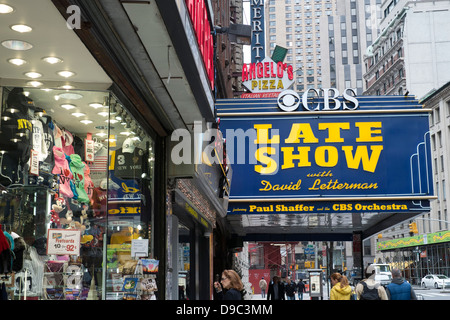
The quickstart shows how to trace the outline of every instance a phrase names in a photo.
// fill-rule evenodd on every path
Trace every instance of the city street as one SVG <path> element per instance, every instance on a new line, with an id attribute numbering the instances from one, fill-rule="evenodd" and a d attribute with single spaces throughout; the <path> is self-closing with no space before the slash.
<path id="1" fill-rule="evenodd" d="M 414 289 L 420 301 L 420 296 L 422 296 L 424 300 L 450 300 L 450 290 L 448 289 L 445 290 L 441 289 L 423 289 L 417 286 L 414 286 Z M 252 295 L 252 300 L 266 300 L 266 298 L 262 299 L 261 294 Z M 304 293 L 303 297 L 303 301 L 311 301 L 309 293 Z M 323 300 L 328 300 L 328 292 L 326 287 L 324 287 L 324 295 Z M 296 299 L 298 302 L 298 297 L 296 293 Z"/>

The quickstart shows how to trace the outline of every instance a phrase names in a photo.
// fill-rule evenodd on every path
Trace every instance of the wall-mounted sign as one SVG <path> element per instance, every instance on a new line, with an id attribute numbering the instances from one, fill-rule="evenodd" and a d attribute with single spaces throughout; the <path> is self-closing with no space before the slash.
<path id="1" fill-rule="evenodd" d="M 213 58 L 214 52 L 214 44 L 213 37 L 211 31 L 211 27 L 210 22 L 208 18 L 209 16 L 207 7 L 207 3 L 205 3 L 205 0 L 185 0 L 196 36 L 198 44 L 210 83 L 212 89 L 214 86 L 214 62 Z"/>
<path id="2" fill-rule="evenodd" d="M 264 22 L 264 0 L 250 0 L 250 9 L 251 29 L 252 33 L 251 40 L 251 62 L 254 63 L 260 61 L 265 57 Z"/>
<path id="3" fill-rule="evenodd" d="M 242 81 L 244 86 L 253 93 L 259 93 L 280 92 L 290 87 L 294 82 L 293 67 L 282 62 L 274 62 L 271 58 L 267 57 L 260 62 L 244 64 L 242 70 Z"/>
<path id="4" fill-rule="evenodd" d="M 407 99 L 402 96 L 367 97 L 360 97 L 346 109 L 334 107 L 322 108 L 327 104 L 323 97 L 309 101 L 312 105 L 323 106 L 303 112 L 286 112 L 279 108 L 277 99 L 233 99 L 242 101 L 231 102 L 231 100 L 218 101 L 216 105 L 221 121 L 221 129 L 227 141 L 227 153 L 233 168 L 233 184 L 230 195 L 229 214 L 339 212 L 409 212 L 419 210 L 429 210 L 429 199 L 433 198 L 428 117 L 428 111 L 423 109 L 416 100 Z"/>

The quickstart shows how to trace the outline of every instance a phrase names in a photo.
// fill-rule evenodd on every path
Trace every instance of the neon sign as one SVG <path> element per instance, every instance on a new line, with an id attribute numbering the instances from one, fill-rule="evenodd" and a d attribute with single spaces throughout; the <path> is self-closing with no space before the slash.
<path id="1" fill-rule="evenodd" d="M 214 86 L 214 80 L 213 41 L 213 37 L 211 33 L 211 28 L 210 23 L 208 19 L 208 14 L 205 2 L 204 0 L 185 0 L 197 39 L 198 44 L 202 57 L 206 70 L 210 83 L 211 88 L 215 87 Z"/>

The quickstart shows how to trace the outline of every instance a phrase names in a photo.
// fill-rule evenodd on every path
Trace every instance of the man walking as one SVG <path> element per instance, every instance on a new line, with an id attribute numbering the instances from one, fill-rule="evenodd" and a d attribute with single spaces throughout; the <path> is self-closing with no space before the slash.
<path id="1" fill-rule="evenodd" d="M 303 299 L 303 294 L 306 290 L 305 289 L 305 283 L 301 280 L 303 279 L 300 279 L 297 285 L 298 299 L 301 300 Z"/>
<path id="2" fill-rule="evenodd" d="M 267 286 L 267 282 L 263 279 L 265 278 L 263 276 L 259 282 L 259 286 L 261 290 L 261 294 L 262 298 L 265 298 L 266 295 L 265 294 Z"/>
<path id="3" fill-rule="evenodd" d="M 400 269 L 393 269 L 391 273 L 393 278 L 391 283 L 386 287 L 386 292 L 389 300 L 417 300 L 415 292 L 410 284 L 406 281 L 402 279 Z"/>

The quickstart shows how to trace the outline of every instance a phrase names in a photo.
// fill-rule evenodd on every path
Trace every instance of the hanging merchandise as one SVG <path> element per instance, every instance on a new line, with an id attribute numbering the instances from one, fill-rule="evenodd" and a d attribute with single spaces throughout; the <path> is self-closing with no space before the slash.
<path id="1" fill-rule="evenodd" d="M 73 178 L 73 175 L 71 171 L 63 150 L 59 147 L 55 146 L 53 149 L 53 153 L 55 158 L 55 165 L 52 171 L 53 174 L 57 174 L 58 176 L 59 190 L 60 194 L 69 198 L 73 198 L 74 196 L 71 186 L 71 182 Z"/>
<path id="2" fill-rule="evenodd" d="M 74 153 L 69 156 L 71 160 L 69 164 L 70 169 L 73 175 L 73 180 L 76 190 L 77 195 L 77 199 L 79 202 L 89 204 L 89 198 L 85 189 L 85 184 L 84 169 L 85 165 L 81 158 L 78 154 Z"/>
<path id="3" fill-rule="evenodd" d="M 64 131 L 63 129 L 63 134 L 61 138 L 61 139 L 63 146 L 64 153 L 69 156 L 73 154 L 74 154 L 74 150 L 73 143 L 74 139 L 71 133 L 65 129 Z"/>
<path id="4" fill-rule="evenodd" d="M 2 227 L 0 224 L 0 274 L 6 274 L 12 272 L 12 268 L 13 262 L 14 257 L 10 242 L 3 231 L 2 232 Z"/>

